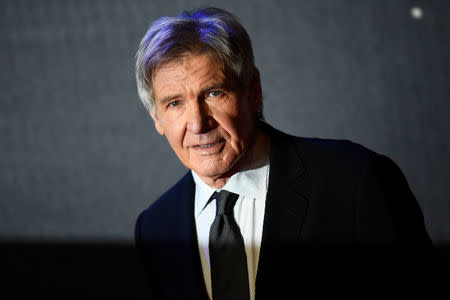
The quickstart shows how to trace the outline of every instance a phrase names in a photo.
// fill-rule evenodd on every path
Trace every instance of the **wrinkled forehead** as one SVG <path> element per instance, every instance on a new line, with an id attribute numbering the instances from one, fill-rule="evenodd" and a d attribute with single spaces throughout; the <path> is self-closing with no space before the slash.
<path id="1" fill-rule="evenodd" d="M 181 52 L 175 55 L 168 53 L 165 59 L 162 59 L 158 65 L 154 69 L 151 75 L 152 81 L 154 84 L 154 79 L 157 73 L 162 69 L 172 68 L 184 64 L 187 59 L 201 55 L 207 55 L 210 59 L 210 63 L 215 64 L 217 68 L 221 68 L 222 72 L 226 72 L 225 70 L 226 68 L 223 62 L 220 58 L 218 54 L 211 50 L 200 48 L 196 48 L 192 51 Z"/>
<path id="2" fill-rule="evenodd" d="M 222 81 L 224 87 L 231 89 L 240 89 L 239 83 L 233 72 L 228 69 L 218 55 L 212 51 L 196 51 L 194 52 L 185 52 L 177 56 L 165 61 L 158 66 L 153 73 L 152 79 L 153 93 L 153 99 L 156 100 L 157 89 L 158 90 L 169 88 L 169 87 L 165 85 L 169 85 L 169 79 L 173 85 L 177 83 L 177 78 L 181 80 L 186 79 L 187 74 L 184 73 L 185 70 L 195 70 L 199 73 L 188 75 L 198 75 L 200 72 L 203 76 L 196 77 L 196 79 L 208 78 L 211 75 L 220 75 L 221 78 L 216 81 Z M 205 57 L 207 58 L 207 64 L 204 64 L 205 60 L 198 60 L 194 58 Z M 156 78 L 158 78 L 158 82 L 156 82 Z M 172 71 L 177 70 L 177 73 Z"/>

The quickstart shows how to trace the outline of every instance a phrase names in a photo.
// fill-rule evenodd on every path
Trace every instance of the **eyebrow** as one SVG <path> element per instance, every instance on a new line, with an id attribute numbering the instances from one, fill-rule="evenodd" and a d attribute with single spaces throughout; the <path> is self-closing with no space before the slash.
<path id="1" fill-rule="evenodd" d="M 203 94 L 209 91 L 216 89 L 223 89 L 225 84 L 223 83 L 214 83 L 216 84 L 212 84 L 212 85 L 201 90 L 200 93 Z"/>
<path id="2" fill-rule="evenodd" d="M 205 88 L 200 91 L 200 94 L 203 94 L 209 91 L 216 89 L 224 88 L 225 83 L 214 83 L 216 84 L 212 84 L 212 85 Z M 170 95 L 165 97 L 160 100 L 159 101 L 161 105 L 164 105 L 173 100 L 177 98 L 181 98 L 182 96 L 181 94 L 178 94 L 174 95 Z"/>
<path id="3" fill-rule="evenodd" d="M 177 98 L 179 98 L 183 96 L 180 94 L 176 94 L 178 95 L 170 95 L 165 97 L 159 101 L 161 105 L 162 104 L 163 105 Z"/>

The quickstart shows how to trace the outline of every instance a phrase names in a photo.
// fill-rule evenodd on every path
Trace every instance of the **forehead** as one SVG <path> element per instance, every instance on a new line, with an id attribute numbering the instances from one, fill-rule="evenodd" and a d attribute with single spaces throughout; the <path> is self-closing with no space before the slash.
<path id="1" fill-rule="evenodd" d="M 176 86 L 182 86 L 187 84 L 193 87 L 196 85 L 201 85 L 210 81 L 224 81 L 226 78 L 223 65 L 216 55 L 208 53 L 201 53 L 197 54 L 189 53 L 185 53 L 183 56 L 163 64 L 156 69 L 152 77 L 152 82 L 153 88 L 156 93 L 163 92 L 168 89 L 172 89 Z"/>

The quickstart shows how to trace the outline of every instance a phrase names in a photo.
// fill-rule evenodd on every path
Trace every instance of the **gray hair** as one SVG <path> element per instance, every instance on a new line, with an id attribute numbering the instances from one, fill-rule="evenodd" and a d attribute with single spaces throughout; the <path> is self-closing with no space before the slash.
<path id="1" fill-rule="evenodd" d="M 155 102 L 152 84 L 152 78 L 158 68 L 164 64 L 177 60 L 187 53 L 202 52 L 213 52 L 223 64 L 225 70 L 229 71 L 237 80 L 240 85 L 245 88 L 249 87 L 257 71 L 255 66 L 251 42 L 248 33 L 233 15 L 223 10 L 216 8 L 205 8 L 190 12 L 184 12 L 178 17 L 161 17 L 152 24 L 141 41 L 136 56 L 136 78 L 139 97 L 147 109 L 155 113 Z M 262 108 L 258 118 L 262 118 Z"/>

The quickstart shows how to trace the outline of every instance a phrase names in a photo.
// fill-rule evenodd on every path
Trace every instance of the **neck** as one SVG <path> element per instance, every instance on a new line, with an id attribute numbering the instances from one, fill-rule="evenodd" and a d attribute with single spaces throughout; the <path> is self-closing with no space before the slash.
<path id="1" fill-rule="evenodd" d="M 213 179 L 209 178 L 202 178 L 203 181 L 210 186 L 216 189 L 222 189 L 228 181 L 234 174 L 247 170 L 259 168 L 269 163 L 270 147 L 270 139 L 268 135 L 263 132 L 259 129 L 256 129 L 255 137 L 247 152 L 243 154 L 243 157 L 228 171 L 224 174 L 218 178 Z"/>

